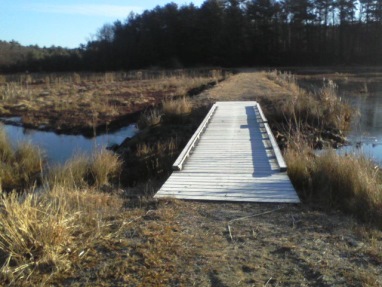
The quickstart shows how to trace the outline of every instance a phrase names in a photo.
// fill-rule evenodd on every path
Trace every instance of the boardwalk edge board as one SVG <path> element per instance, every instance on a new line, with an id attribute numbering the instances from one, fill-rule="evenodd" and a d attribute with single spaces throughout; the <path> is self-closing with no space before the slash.
<path id="1" fill-rule="evenodd" d="M 207 115 L 193 135 L 181 153 L 176 160 L 173 165 L 173 170 L 177 170 L 178 171 L 182 170 L 183 164 L 184 162 L 190 154 L 190 153 L 199 139 L 202 133 L 203 132 L 214 113 L 217 108 L 217 104 L 214 104 L 211 108 Z"/>

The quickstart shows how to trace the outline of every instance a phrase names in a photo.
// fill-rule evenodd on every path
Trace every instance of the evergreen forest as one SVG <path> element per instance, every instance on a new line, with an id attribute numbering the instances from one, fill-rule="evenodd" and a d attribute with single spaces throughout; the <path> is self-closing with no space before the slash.
<path id="1" fill-rule="evenodd" d="M 199 7 L 192 4 L 180 5 L 172 3 L 136 14 L 127 15 L 125 20 L 106 24 L 97 31 L 95 38 L 75 49 L 66 49 L 59 47 L 42 48 L 35 46 L 23 47 L 14 41 L 10 42 L 0 41 L 0 72 L 30 71 L 35 72 L 68 71 L 94 71 L 125 70 L 145 68 L 175 68 L 209 66 L 235 67 L 244 66 L 351 65 L 378 65 L 382 63 L 382 0 L 207 0 Z"/>

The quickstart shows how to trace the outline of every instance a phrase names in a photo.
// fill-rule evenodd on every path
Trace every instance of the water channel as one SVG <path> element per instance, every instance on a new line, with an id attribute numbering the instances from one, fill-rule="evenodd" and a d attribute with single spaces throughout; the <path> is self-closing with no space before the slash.
<path id="1" fill-rule="evenodd" d="M 13 144 L 17 144 L 19 142 L 29 142 L 40 147 L 44 154 L 48 162 L 53 164 L 65 162 L 72 157 L 78 154 L 91 155 L 94 151 L 102 149 L 114 144 L 119 144 L 128 137 L 134 136 L 137 132 L 136 125 L 132 124 L 122 128 L 115 132 L 108 134 L 99 135 L 93 138 L 87 138 L 81 135 L 67 135 L 50 132 L 28 129 L 18 126 L 6 124 L 4 125 L 4 129 L 8 137 Z"/>
<path id="2" fill-rule="evenodd" d="M 351 145 L 343 148 L 341 152 L 346 152 L 363 153 L 382 165 L 382 72 L 377 72 L 363 71 L 364 72 L 338 73 L 330 73 L 325 75 L 326 79 L 331 79 L 338 85 L 338 95 L 343 99 L 351 104 L 355 109 L 359 111 L 359 116 L 355 115 L 351 129 L 348 134 L 348 139 Z M 80 135 L 61 135 L 51 132 L 26 129 L 20 126 L 8 125 L 4 125 L 5 130 L 12 143 L 16 143 L 22 141 L 27 141 L 39 146 L 43 151 L 49 163 L 63 163 L 73 156 L 79 153 L 89 155 L 94 151 L 113 144 L 120 144 L 126 137 L 131 137 L 137 133 L 137 129 L 135 125 L 129 125 L 113 133 L 100 135 L 90 139 Z M 306 77 L 305 71 L 293 71 L 298 75 L 304 75 L 303 77 L 299 76 L 299 82 L 304 88 L 315 89 L 322 87 L 323 82 L 323 78 L 316 75 Z"/>

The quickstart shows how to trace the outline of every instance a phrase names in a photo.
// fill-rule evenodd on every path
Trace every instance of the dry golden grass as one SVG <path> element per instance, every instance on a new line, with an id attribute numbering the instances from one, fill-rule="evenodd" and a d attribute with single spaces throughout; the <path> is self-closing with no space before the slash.
<path id="1" fill-rule="evenodd" d="M 24 142 L 20 143 L 15 147 L 13 147 L 2 127 L 0 127 L 0 185 L 3 190 L 9 191 L 15 189 L 20 191 L 25 188 L 29 188 L 30 185 L 34 185 L 40 178 L 43 166 L 43 159 L 42 154 L 38 147 L 36 147 L 29 143 Z"/>
<path id="2" fill-rule="evenodd" d="M 267 77 L 282 87 L 290 91 L 292 96 L 283 97 L 278 99 L 274 99 L 273 105 L 275 105 L 273 117 L 278 120 L 282 120 L 295 127 L 308 124 L 320 129 L 330 129 L 343 130 L 348 128 L 353 111 L 348 104 L 343 102 L 341 98 L 337 96 L 337 86 L 331 81 L 326 82 L 323 87 L 311 93 L 299 87 L 293 74 L 274 71 L 267 73 Z"/>
<path id="3" fill-rule="evenodd" d="M 160 122 L 162 117 L 162 113 L 159 109 L 155 108 L 150 110 L 149 110 L 142 113 L 139 118 L 137 124 L 139 129 L 143 129 L 147 127 L 158 125 Z"/>
<path id="4" fill-rule="evenodd" d="M 101 150 L 101 151 L 94 154 L 91 159 L 90 166 L 90 173 L 93 180 L 96 186 L 101 187 L 99 186 L 107 185 L 116 180 L 120 176 L 122 162 L 120 160 L 117 155 L 105 150 Z"/>
<path id="5" fill-rule="evenodd" d="M 285 156 L 288 166 L 288 174 L 303 200 L 307 202 L 320 204 L 329 208 L 339 208 L 354 215 L 363 220 L 382 226 L 382 205 L 381 172 L 378 166 L 370 160 L 363 156 L 348 155 L 342 156 L 335 153 L 335 151 L 329 150 L 318 156 L 314 155 L 313 150 L 303 144 L 298 144 L 291 147 L 286 151 Z"/>
<path id="6" fill-rule="evenodd" d="M 183 116 L 189 114 L 192 110 L 192 103 L 188 98 L 184 97 L 180 98 L 182 99 L 170 99 L 162 101 L 162 105 L 163 111 L 164 114 L 170 116 Z"/>
<path id="7" fill-rule="evenodd" d="M 177 149 L 177 144 L 176 139 L 172 138 L 168 139 L 170 140 L 164 141 L 159 141 L 154 144 L 150 145 L 146 144 L 147 143 L 138 144 L 136 152 L 136 156 L 143 159 L 144 158 L 148 156 L 158 156 L 156 157 L 163 156 L 173 156 Z"/>
<path id="8" fill-rule="evenodd" d="M 94 185 L 98 187 L 109 184 L 111 182 L 118 180 L 121 169 L 121 162 L 117 155 L 105 150 L 97 151 L 89 158 L 82 155 L 77 155 L 66 162 L 63 166 L 59 165 L 50 169 L 47 180 L 50 186 L 57 186 L 55 185 L 64 186 L 70 188 L 80 188 Z"/>
<path id="9" fill-rule="evenodd" d="M 112 238 L 116 234 L 108 228 L 110 221 L 106 219 L 111 216 L 118 216 L 123 202 L 117 197 L 89 189 L 85 190 L 72 189 L 56 186 L 53 190 L 39 193 L 29 194 L 22 198 L 15 194 L 0 198 L 2 209 L 0 216 L 0 249 L 4 264 L 0 270 L 0 278 L 3 283 L 21 285 L 31 278 L 38 277 L 40 284 L 45 285 L 44 281 L 48 280 L 56 274 L 64 274 L 75 266 L 76 262 L 81 261 L 83 256 L 99 244 Z"/>
<path id="10" fill-rule="evenodd" d="M 22 123 L 37 127 L 42 125 L 59 130 L 65 130 L 97 127 L 101 125 L 106 125 L 121 116 L 143 110 L 148 107 L 159 103 L 167 97 L 184 96 L 189 92 L 220 80 L 224 77 L 223 73 L 215 70 L 209 72 L 197 70 L 193 73 L 187 70 L 183 71 L 149 73 L 150 72 L 90 74 L 36 74 L 16 76 L 7 76 L 7 82 L 0 85 L 0 97 L 2 101 L 0 105 L 0 115 L 13 115 L 22 116 Z"/>
<path id="11" fill-rule="evenodd" d="M 59 165 L 52 167 L 49 171 L 47 180 L 50 186 L 58 185 L 63 186 L 70 188 L 78 188 L 83 187 L 87 185 L 86 178 L 89 171 L 88 160 L 84 155 L 76 155 L 70 159 L 63 165 Z"/>

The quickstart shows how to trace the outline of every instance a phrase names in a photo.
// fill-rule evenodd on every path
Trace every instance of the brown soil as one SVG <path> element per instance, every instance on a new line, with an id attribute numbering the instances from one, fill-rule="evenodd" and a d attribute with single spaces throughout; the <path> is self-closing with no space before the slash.
<path id="1" fill-rule="evenodd" d="M 237 286 L 382 286 L 382 232 L 355 222 L 349 217 L 335 211 L 321 211 L 304 205 L 280 204 L 243 204 L 162 200 L 155 204 L 142 204 L 147 208 L 141 208 L 141 216 L 124 230 L 124 236 L 97 257 L 96 264 L 81 266 L 77 275 L 67 280 L 73 286 L 212 286 L 216 287 Z"/>
<path id="2" fill-rule="evenodd" d="M 110 228 L 116 228 L 118 232 L 112 245 L 101 245 L 93 250 L 88 250 L 85 257 L 70 270 L 50 279 L 53 286 L 211 286 L 215 287 L 238 286 L 382 286 L 382 231 L 357 221 L 348 216 L 333 210 L 323 210 L 303 204 L 252 204 L 217 202 L 202 202 L 167 200 L 156 200 L 141 198 L 135 202 L 128 201 L 126 208 L 121 215 L 122 222 L 116 222 L 110 218 Z M 289 94 L 283 88 L 272 82 L 261 73 L 246 71 L 236 75 L 194 98 L 196 105 L 203 105 L 218 100 L 258 100 Z M 152 183 L 148 182 L 135 188 L 150 193 L 153 188 Z M 136 218 L 131 221 L 131 214 L 137 214 Z M 128 190 L 133 194 L 135 190 Z"/>
<path id="3" fill-rule="evenodd" d="M 268 97 L 277 97 L 291 95 L 291 92 L 282 87 L 268 78 L 266 73 L 260 70 L 248 69 L 237 70 L 239 73 L 229 78 L 212 89 L 200 94 L 199 99 L 208 99 L 214 101 L 223 101 L 246 100 L 257 100 Z"/>
<path id="4" fill-rule="evenodd" d="M 382 286 L 382 232 L 376 228 L 359 222 L 344 214 L 333 210 L 321 210 L 316 207 L 303 204 L 249 204 L 218 202 L 202 202 L 162 200 L 154 206 L 147 207 L 145 215 L 136 223 L 139 228 L 130 227 L 128 246 L 134 241 L 134 247 L 130 249 L 121 266 L 126 266 L 125 272 L 118 282 L 130 286 L 316 286 Z M 268 104 L 267 98 L 290 95 L 288 91 L 268 79 L 264 73 L 247 70 L 234 76 L 194 98 L 195 105 L 202 105 L 221 100 L 257 100 Z M 96 286 L 113 286 L 117 282 L 112 280 L 108 283 L 98 278 L 90 282 Z M 102 262 L 102 270 L 112 269 L 117 263 L 106 259 Z M 81 283 L 89 279 L 85 273 L 79 279 Z M 97 275 L 100 267 L 96 266 L 93 270 Z M 115 254 L 120 254 L 118 249 Z"/>

